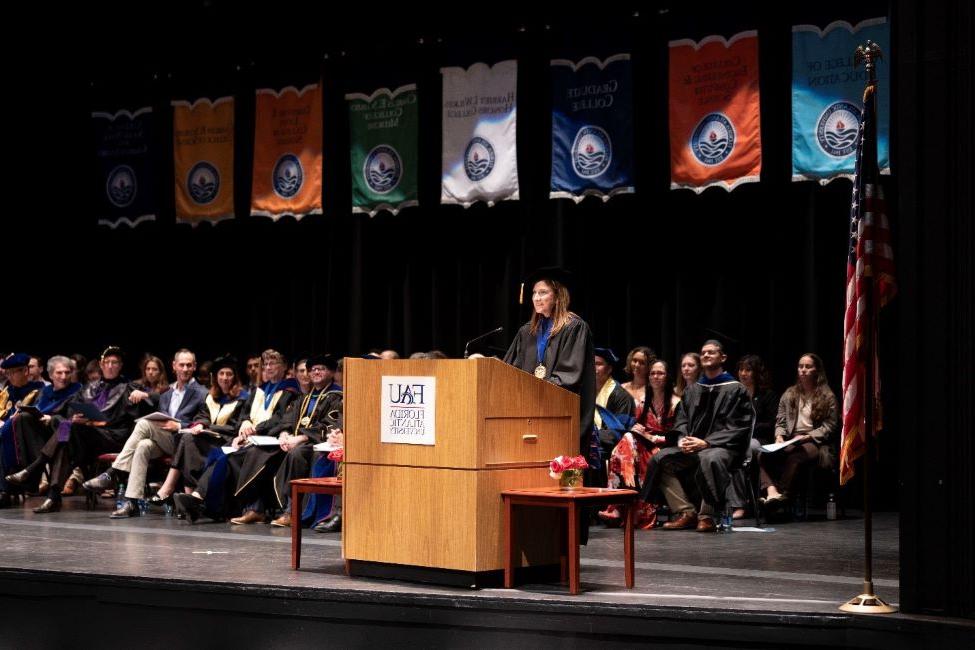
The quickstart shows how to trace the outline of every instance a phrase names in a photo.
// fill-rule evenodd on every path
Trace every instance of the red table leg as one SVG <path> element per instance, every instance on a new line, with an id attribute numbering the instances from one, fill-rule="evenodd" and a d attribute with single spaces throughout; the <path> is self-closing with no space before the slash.
<path id="1" fill-rule="evenodd" d="M 292 520 L 291 527 L 292 549 L 292 555 L 291 562 L 293 570 L 297 570 L 300 565 L 301 527 L 301 513 L 300 494 L 298 485 L 291 485 L 291 504 Z"/>
<path id="2" fill-rule="evenodd" d="M 635 502 L 631 502 L 625 506 L 626 515 L 625 524 L 624 550 L 625 572 L 625 583 L 627 588 L 634 588 L 634 582 L 635 563 L 634 554 L 634 521 L 637 508 Z"/>
<path id="3" fill-rule="evenodd" d="M 569 593 L 575 595 L 580 593 L 579 540 L 579 508 L 573 501 L 568 504 L 568 550 L 569 566 Z"/>
<path id="4" fill-rule="evenodd" d="M 514 565 L 515 561 L 514 552 L 514 530 L 512 512 L 512 503 L 510 498 L 504 497 L 504 515 L 505 545 L 504 586 L 509 589 L 513 588 L 514 584 Z"/>

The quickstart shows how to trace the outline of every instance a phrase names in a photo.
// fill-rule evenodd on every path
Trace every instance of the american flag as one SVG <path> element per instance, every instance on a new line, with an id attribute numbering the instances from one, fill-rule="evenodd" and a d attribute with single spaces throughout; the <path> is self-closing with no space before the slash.
<path id="1" fill-rule="evenodd" d="M 876 112 L 875 85 L 869 85 L 864 92 L 863 108 L 859 130 L 852 198 L 844 328 L 843 405 L 843 421 L 840 460 L 840 481 L 842 485 L 854 476 L 854 462 L 865 453 L 866 435 L 864 417 L 867 404 L 865 373 L 869 363 L 872 367 L 874 380 L 874 432 L 881 430 L 880 387 L 877 358 L 877 313 L 896 293 L 890 231 L 885 200 L 878 176 L 875 116 Z"/>

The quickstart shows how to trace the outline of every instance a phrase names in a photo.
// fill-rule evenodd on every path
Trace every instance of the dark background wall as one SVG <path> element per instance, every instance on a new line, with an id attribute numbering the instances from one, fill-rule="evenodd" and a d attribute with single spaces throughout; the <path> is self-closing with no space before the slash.
<path id="1" fill-rule="evenodd" d="M 622 351 L 646 343 L 671 362 L 720 331 L 734 358 L 753 351 L 770 362 L 779 391 L 791 381 L 798 356 L 809 349 L 823 355 L 834 390 L 839 382 L 850 183 L 840 180 L 825 186 L 790 182 L 790 25 L 891 16 L 893 176 L 890 181 L 902 294 L 884 314 L 882 354 L 887 415 L 874 491 L 879 508 L 904 508 L 905 584 L 917 587 L 904 603 L 913 610 L 972 614 L 971 516 L 972 487 L 962 466 L 971 466 L 971 375 L 941 391 L 948 368 L 971 368 L 971 150 L 971 9 L 964 3 L 865 2 L 843 8 L 810 3 L 770 9 L 746 2 L 731 12 L 726 3 L 605 6 L 581 15 L 508 6 L 438 13 L 370 5 L 343 10 L 309 2 L 241 9 L 235 3 L 191 1 L 171 3 L 100 3 L 73 10 L 53 27 L 38 9 L 15 21 L 33 36 L 25 44 L 6 43 L 8 139 L 10 194 L 3 236 L 11 288 L 0 345 L 46 354 L 78 351 L 92 356 L 108 343 L 121 344 L 133 365 L 144 350 L 166 357 L 183 345 L 205 357 L 276 347 L 287 353 L 316 350 L 355 354 L 372 347 L 392 347 L 406 353 L 434 348 L 459 356 L 465 340 L 501 324 L 507 331 L 493 343 L 503 348 L 528 309 L 517 305 L 518 282 L 537 265 L 563 264 L 578 276 L 572 307 L 591 324 L 596 341 Z M 157 223 L 114 231 L 95 227 L 91 209 L 89 111 L 153 104 L 162 125 L 170 124 L 169 100 L 226 94 L 236 95 L 236 220 L 194 229 L 173 223 L 170 130 L 161 130 L 158 179 L 162 204 Z M 698 194 L 669 191 L 666 79 L 667 40 L 759 29 L 763 157 L 762 183 Z M 547 199 L 550 149 L 548 59 L 633 52 L 636 87 L 636 195 L 578 204 Z M 439 207 L 441 66 L 519 59 L 519 166 L 522 200 L 488 208 Z M 307 83 L 321 75 L 325 85 L 325 215 L 297 221 L 248 218 L 254 87 Z M 350 213 L 348 150 L 343 94 L 417 81 L 421 105 L 420 207 L 371 219 Z M 927 567 L 932 550 L 967 542 L 967 583 L 957 583 L 958 567 Z M 861 488 L 857 481 L 847 495 L 855 503 Z"/>

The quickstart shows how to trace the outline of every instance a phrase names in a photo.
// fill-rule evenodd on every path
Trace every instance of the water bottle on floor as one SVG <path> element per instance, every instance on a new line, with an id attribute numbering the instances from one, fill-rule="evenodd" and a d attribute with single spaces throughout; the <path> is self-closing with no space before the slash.
<path id="1" fill-rule="evenodd" d="M 732 527 L 733 519 L 731 511 L 725 511 L 721 517 L 721 524 L 720 528 L 722 532 L 728 533 L 732 533 Z"/>
<path id="2" fill-rule="evenodd" d="M 126 483 L 120 483 L 117 488 L 115 505 L 117 510 L 122 509 L 125 503 L 125 498 L 124 496 L 126 488 Z"/>
<path id="3" fill-rule="evenodd" d="M 830 493 L 828 499 L 826 506 L 826 516 L 827 520 L 837 520 L 837 505 L 834 493 Z"/>

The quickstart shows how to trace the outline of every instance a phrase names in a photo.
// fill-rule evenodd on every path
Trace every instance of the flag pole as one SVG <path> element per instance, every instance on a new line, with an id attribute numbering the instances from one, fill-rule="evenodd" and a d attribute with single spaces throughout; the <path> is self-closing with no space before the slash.
<path id="1" fill-rule="evenodd" d="M 876 395 L 875 390 L 876 351 L 879 311 L 876 307 L 876 299 L 874 293 L 874 281 L 865 283 L 865 312 L 869 321 L 865 343 L 866 350 L 864 368 L 864 428 L 865 446 L 863 468 L 864 536 L 864 567 L 863 592 L 838 608 L 843 611 L 855 613 L 894 613 L 898 608 L 889 605 L 875 594 L 872 577 L 872 517 L 870 481 L 874 460 L 873 444 L 874 440 Z M 876 63 L 883 55 L 879 45 L 868 40 L 867 45 L 858 47 L 854 56 L 854 67 L 864 61 L 868 75 L 868 87 L 876 91 Z M 876 137 L 870 141 L 871 154 L 875 157 Z M 876 119 L 870 128 L 875 129 Z M 875 101 L 874 95 L 869 101 Z"/>

